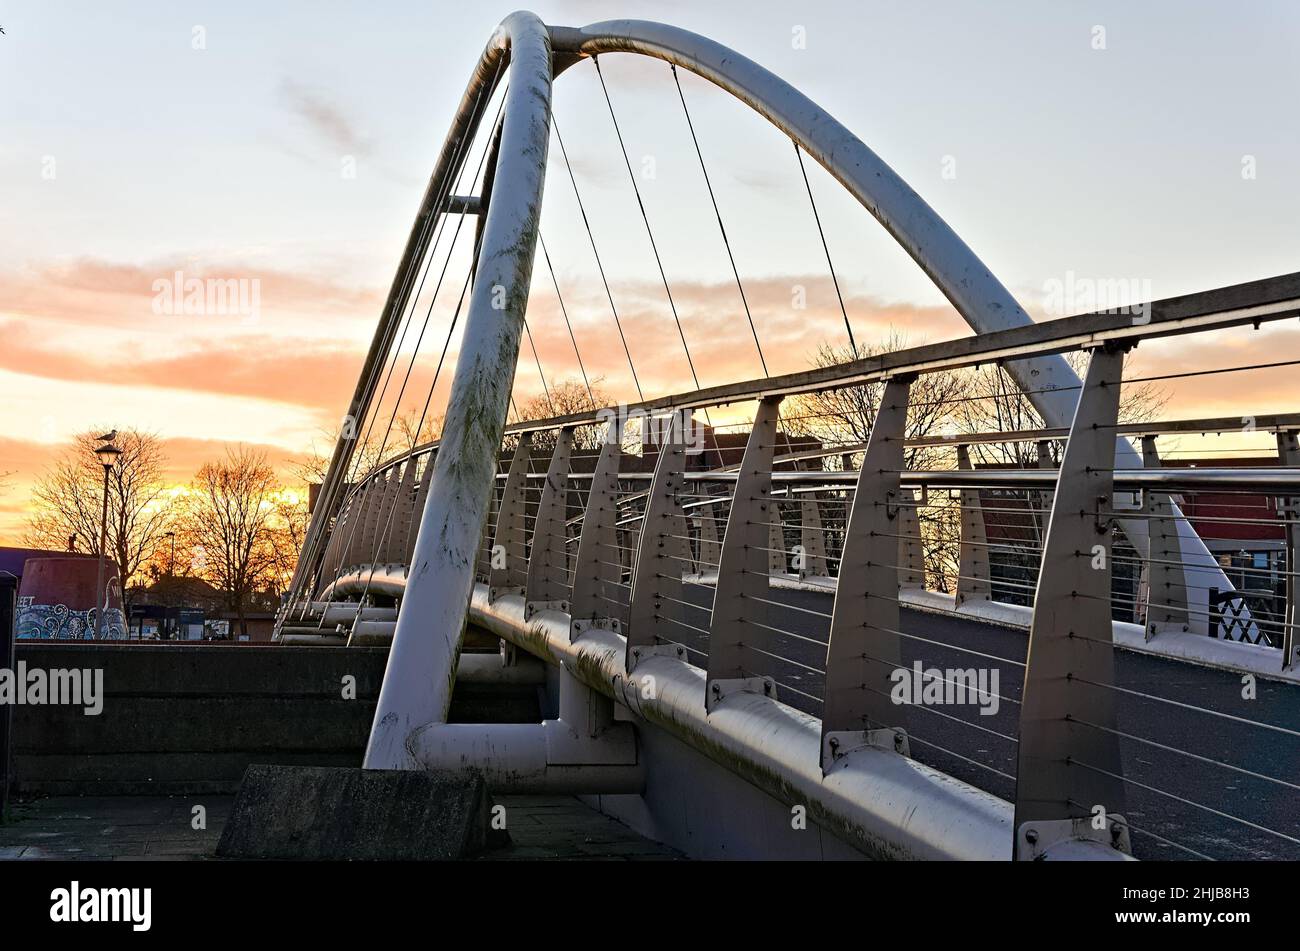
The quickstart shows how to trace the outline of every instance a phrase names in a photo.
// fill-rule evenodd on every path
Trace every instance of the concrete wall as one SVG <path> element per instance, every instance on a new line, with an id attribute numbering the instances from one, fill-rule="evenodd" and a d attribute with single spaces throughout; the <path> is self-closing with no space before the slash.
<path id="1" fill-rule="evenodd" d="M 103 668 L 103 713 L 87 717 L 80 706 L 14 706 L 13 740 L 15 782 L 18 793 L 72 794 L 201 793 L 233 792 L 250 763 L 360 766 L 387 660 L 386 648 L 240 647 L 229 645 L 127 645 L 18 642 L 15 662 L 45 669 Z M 539 719 L 535 689 L 462 684 L 453 699 L 452 719 L 482 721 L 488 718 Z M 343 700 L 343 679 L 355 677 L 355 700 Z"/>

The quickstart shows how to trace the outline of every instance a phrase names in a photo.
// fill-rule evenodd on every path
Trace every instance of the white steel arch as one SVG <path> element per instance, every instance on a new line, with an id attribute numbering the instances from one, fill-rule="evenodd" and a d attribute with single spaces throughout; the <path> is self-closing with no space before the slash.
<path id="1" fill-rule="evenodd" d="M 876 218 L 934 282 L 976 333 L 988 333 L 1033 323 L 1015 299 L 943 219 L 860 139 L 798 90 L 758 64 L 712 40 L 670 25 L 634 20 L 609 21 L 580 28 L 547 27 L 532 13 L 516 12 L 505 19 L 488 44 L 467 89 L 444 150 L 459 136 L 472 135 L 481 116 L 472 105 L 481 89 L 490 87 L 502 57 L 510 56 L 509 81 L 497 170 L 485 218 L 482 247 L 432 486 L 421 521 L 366 760 L 366 768 L 414 768 L 411 733 L 427 723 L 445 721 L 473 576 L 473 564 L 514 371 L 535 246 L 547 149 L 552 78 L 582 57 L 617 52 L 647 55 L 692 71 L 740 99 L 787 134 L 837 179 Z M 1050 427 L 1070 426 L 1081 381 L 1061 356 L 1055 355 L 1008 361 L 1007 368 Z M 1180 520 L 1186 560 L 1202 566 L 1194 583 L 1203 612 L 1206 588 L 1227 583 L 1200 539 Z M 1117 467 L 1141 468 L 1141 457 L 1126 439 L 1117 440 Z M 1125 531 L 1141 555 L 1147 552 L 1146 524 L 1125 520 Z M 443 214 L 448 208 L 428 206 L 432 182 L 417 227 L 428 214 Z M 342 479 L 337 452 L 326 485 Z M 493 305 L 494 289 L 504 288 L 505 309 Z M 451 171 L 442 162 L 434 177 Z"/>

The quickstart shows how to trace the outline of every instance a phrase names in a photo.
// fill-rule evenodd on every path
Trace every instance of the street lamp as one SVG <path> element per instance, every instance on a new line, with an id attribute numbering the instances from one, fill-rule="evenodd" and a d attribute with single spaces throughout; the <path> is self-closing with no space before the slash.
<path id="1" fill-rule="evenodd" d="M 122 451 L 110 443 L 98 447 L 93 451 L 104 470 L 103 499 L 96 593 L 97 601 L 96 632 L 94 637 L 98 640 L 103 639 L 104 627 L 104 616 L 107 610 L 108 599 L 104 578 L 107 541 L 107 510 L 110 472 L 117 463 Z"/>
<path id="2" fill-rule="evenodd" d="M 168 578 L 169 582 L 168 586 L 167 601 L 177 600 L 176 596 L 174 568 L 175 562 L 175 547 L 176 533 L 173 531 L 168 531 L 164 537 L 169 538 L 171 543 L 171 550 L 169 564 Z M 172 618 L 168 617 L 165 620 L 168 636 L 171 637 L 175 632 L 171 627 Z"/>

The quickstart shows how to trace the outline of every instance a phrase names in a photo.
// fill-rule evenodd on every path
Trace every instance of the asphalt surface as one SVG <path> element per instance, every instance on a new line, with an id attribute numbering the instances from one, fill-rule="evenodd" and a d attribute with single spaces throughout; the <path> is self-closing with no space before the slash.
<path id="1" fill-rule="evenodd" d="M 1125 813 L 1132 831 L 1134 853 L 1142 859 L 1300 859 L 1300 737 L 1266 728 L 1261 723 L 1300 733 L 1300 687 L 1257 679 L 1255 699 L 1244 699 L 1241 675 L 1116 649 L 1116 686 L 1147 696 L 1116 692 L 1117 731 L 1133 736 L 1119 739 L 1127 799 Z M 902 665 L 920 660 L 926 668 L 985 668 L 997 672 L 999 704 L 996 713 L 982 716 L 977 705 L 907 708 L 912 757 L 1005 799 L 1014 801 L 1019 708 L 1028 638 L 1026 632 L 943 614 L 902 608 Z M 774 588 L 764 624 L 790 633 L 784 635 L 755 627 L 751 636 L 770 657 L 753 652 L 754 673 L 774 676 L 780 700 L 819 717 L 832 595 Z M 682 622 L 706 630 L 713 588 L 687 584 L 685 598 L 701 608 L 683 608 Z M 665 625 L 665 634 L 692 649 L 692 663 L 703 665 L 707 638 L 681 625 Z"/>

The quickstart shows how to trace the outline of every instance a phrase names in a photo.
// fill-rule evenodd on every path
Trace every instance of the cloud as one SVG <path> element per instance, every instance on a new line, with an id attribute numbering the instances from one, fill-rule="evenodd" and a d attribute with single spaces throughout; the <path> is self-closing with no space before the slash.
<path id="1" fill-rule="evenodd" d="M 770 374 L 806 370 L 821 342 L 847 347 L 847 334 L 831 280 L 823 275 L 792 274 L 744 281 L 746 296 Z M 764 375 L 735 282 L 673 281 L 671 287 L 684 335 L 702 387 Z M 624 334 L 629 342 L 638 377 L 647 398 L 694 388 L 683 348 L 662 284 L 647 281 L 620 283 L 611 288 Z M 561 283 L 587 375 L 606 377 L 610 394 L 622 399 L 636 399 L 627 357 L 602 288 Z M 846 288 L 845 306 L 859 346 L 876 346 L 897 332 L 913 344 L 961 336 L 970 332 L 949 306 L 927 307 L 885 301 L 866 293 Z M 529 323 L 547 379 L 580 379 L 574 348 L 554 296 L 540 287 L 529 303 Z M 516 379 L 520 392 L 541 392 L 536 364 L 525 337 Z"/>
<path id="2" fill-rule="evenodd" d="M 286 76 L 281 80 L 280 95 L 292 112 L 305 121 L 312 131 L 341 153 L 359 156 L 369 155 L 372 150 L 372 144 L 340 109 L 317 92 Z"/>
<path id="3" fill-rule="evenodd" d="M 262 336 L 237 337 L 181 353 L 168 346 L 168 355 L 154 357 L 137 346 L 126 360 L 106 359 L 104 354 L 56 348 L 40 342 L 45 338 L 32 326 L 15 322 L 1 325 L 7 344 L 0 352 L 0 369 L 36 377 L 74 382 L 168 388 L 271 400 L 316 408 L 345 406 L 354 386 L 364 355 L 358 351 L 338 348 L 312 339 L 290 339 Z"/>
<path id="4" fill-rule="evenodd" d="M 162 286 L 155 281 L 175 282 L 176 272 L 181 272 L 183 280 L 230 281 L 256 282 L 259 321 L 272 326 L 286 316 L 308 314 L 314 317 L 362 317 L 373 322 L 383 305 L 384 293 L 375 288 L 349 287 L 313 271 L 290 271 L 202 255 L 161 259 L 147 264 L 124 264 L 89 258 L 26 265 L 0 273 L 0 313 L 115 329 L 159 329 L 167 321 L 202 321 L 211 326 L 247 326 L 244 315 L 171 316 L 157 313 L 154 304 Z"/>

